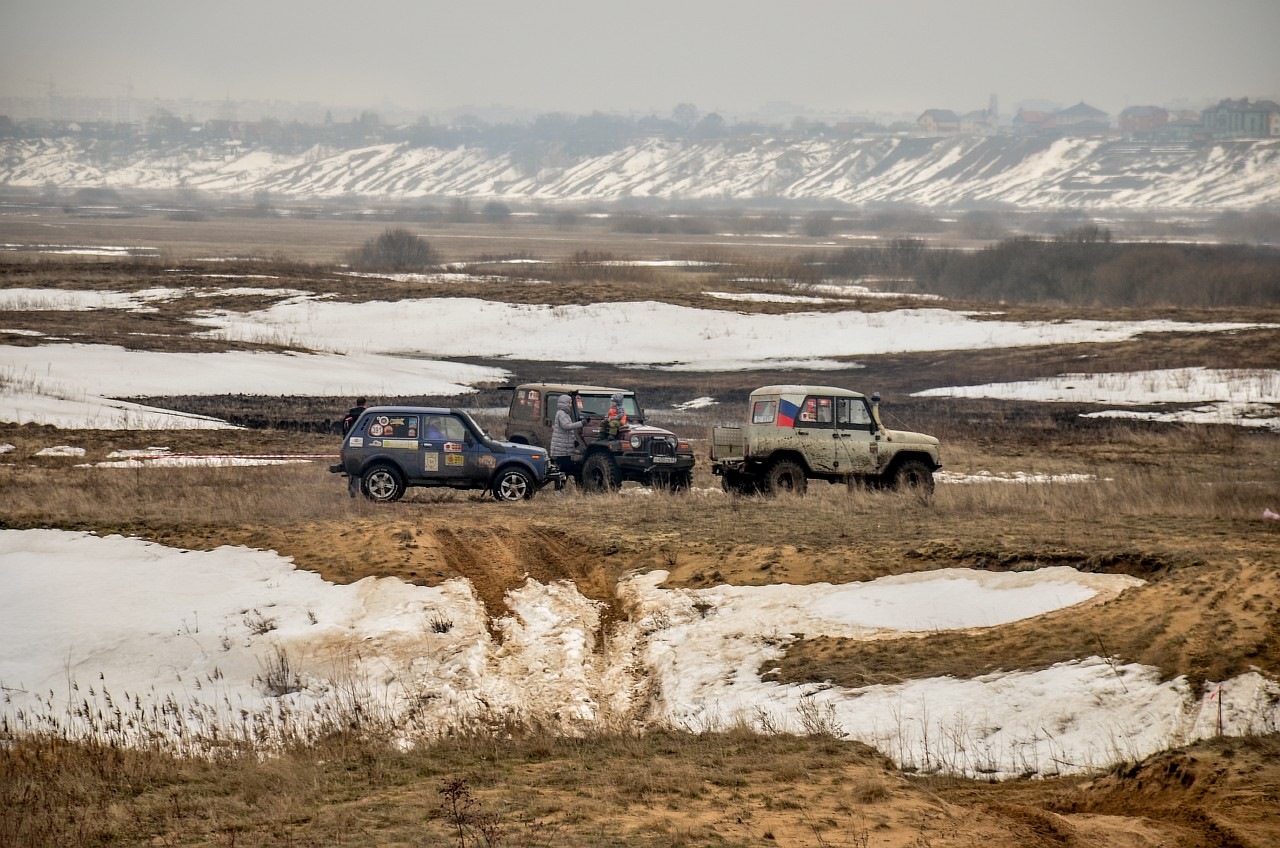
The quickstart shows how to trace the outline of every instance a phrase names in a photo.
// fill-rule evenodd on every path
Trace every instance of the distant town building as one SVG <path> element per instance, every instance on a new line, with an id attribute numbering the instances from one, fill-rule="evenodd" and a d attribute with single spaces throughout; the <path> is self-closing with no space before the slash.
<path id="1" fill-rule="evenodd" d="M 1203 126 L 1200 112 L 1193 110 L 1176 110 L 1169 115 L 1169 119 L 1166 124 L 1154 132 L 1157 137 L 1170 140 L 1187 141 L 1205 137 L 1206 133 Z"/>
<path id="2" fill-rule="evenodd" d="M 1054 116 L 1057 129 L 1063 132 L 1073 134 L 1087 134 L 1110 131 L 1110 118 L 1107 113 L 1090 106 L 1082 101 L 1076 105 L 1056 112 Z"/>
<path id="3" fill-rule="evenodd" d="M 968 134 L 995 135 L 998 131 L 998 115 L 990 109 L 969 111 L 960 117 L 960 132 Z"/>
<path id="4" fill-rule="evenodd" d="M 959 132 L 961 127 L 960 119 L 953 111 L 944 109 L 928 109 L 917 120 L 917 124 L 922 131 L 929 134 L 949 134 Z"/>
<path id="5" fill-rule="evenodd" d="M 1169 122 L 1169 113 L 1163 108 L 1156 106 L 1131 106 L 1124 109 L 1119 115 L 1118 126 L 1122 133 L 1141 135 L 1152 134 L 1162 129 Z"/>
<path id="6" fill-rule="evenodd" d="M 1055 129 L 1056 125 L 1055 114 L 1036 110 L 1025 110 L 1020 108 L 1012 120 L 1012 127 L 1014 132 L 1022 134 L 1036 134 L 1049 132 Z"/>
<path id="7" fill-rule="evenodd" d="M 1201 111 L 1202 128 L 1213 137 L 1241 137 L 1256 138 L 1280 136 L 1280 105 L 1268 100 L 1250 102 L 1247 97 L 1238 100 L 1224 99 L 1215 106 Z"/>

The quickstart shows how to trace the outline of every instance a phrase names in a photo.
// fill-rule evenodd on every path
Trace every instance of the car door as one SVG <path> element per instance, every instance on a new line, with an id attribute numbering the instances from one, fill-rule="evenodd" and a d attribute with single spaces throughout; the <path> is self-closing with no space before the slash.
<path id="1" fill-rule="evenodd" d="M 840 472 L 859 474 L 871 472 L 875 469 L 878 444 L 874 439 L 874 427 L 869 408 L 864 398 L 857 397 L 835 398 L 835 439 L 838 468 Z"/>
<path id="2" fill-rule="evenodd" d="M 799 443 L 813 470 L 823 473 L 836 473 L 840 472 L 837 445 L 839 438 L 834 422 L 834 400 L 831 396 L 808 395 L 800 405 L 795 417 L 793 429 Z"/>
<path id="3" fill-rule="evenodd" d="M 453 485 L 467 481 L 482 483 L 491 476 L 495 461 L 493 455 L 472 433 L 463 421 L 455 415 L 447 413 L 425 414 L 422 426 L 421 454 L 423 458 L 423 473 L 426 478 Z"/>

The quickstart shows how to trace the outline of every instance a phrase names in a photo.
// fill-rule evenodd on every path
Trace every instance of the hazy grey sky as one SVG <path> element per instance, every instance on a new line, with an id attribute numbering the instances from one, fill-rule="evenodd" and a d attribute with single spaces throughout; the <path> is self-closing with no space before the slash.
<path id="1" fill-rule="evenodd" d="M 702 112 L 747 113 L 776 100 L 823 110 L 914 113 L 934 107 L 964 111 L 984 107 L 993 92 L 1006 113 L 1023 100 L 1044 99 L 1066 106 L 1082 100 L 1114 114 L 1126 105 L 1192 103 L 1211 98 L 1280 95 L 1280 0 L 826 0 L 648 0 L 626 4 L 609 0 L 362 0 L 202 0 L 0 0 L 0 95 L 44 95 L 52 78 L 57 94 L 122 96 L 132 82 L 134 98 L 271 99 L 375 108 L 384 102 L 429 112 L 465 105 L 502 105 L 541 111 L 669 112 L 676 103 L 693 102 Z"/>

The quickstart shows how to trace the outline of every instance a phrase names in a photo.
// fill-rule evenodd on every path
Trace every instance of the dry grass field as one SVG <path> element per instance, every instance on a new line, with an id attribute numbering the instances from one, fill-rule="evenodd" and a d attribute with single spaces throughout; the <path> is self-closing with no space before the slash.
<path id="1" fill-rule="evenodd" d="M 465 576 L 493 615 L 524 579 L 571 580 L 615 619 L 626 615 L 613 590 L 620 576 L 636 570 L 666 569 L 669 587 L 837 583 L 950 567 L 1014 571 L 1057 565 L 1136 576 L 1146 582 L 1116 598 L 994 628 L 871 642 L 823 638 L 794 642 L 777 671 L 779 679 L 851 686 L 1049 666 L 1091 654 L 1155 667 L 1166 680 L 1184 675 L 1193 688 L 1252 670 L 1280 679 L 1280 522 L 1261 520 L 1264 508 L 1280 509 L 1280 434 L 1232 427 L 1087 420 L 1070 405 L 908 398 L 909 392 L 935 386 L 1050 376 L 1082 365 L 1094 371 L 1193 366 L 1261 368 L 1280 362 L 1280 330 L 1165 336 L 1116 344 L 865 357 L 845 371 L 693 374 L 503 361 L 517 376 L 634 385 L 655 409 L 705 394 L 722 400 L 717 407 L 658 421 L 695 441 L 702 455 L 691 493 L 583 496 L 572 488 L 508 506 L 478 494 L 414 490 L 402 502 L 382 507 L 351 499 L 324 462 L 276 467 L 117 470 L 83 467 L 115 451 L 164 444 L 175 453 L 272 452 L 333 453 L 338 439 L 327 430 L 347 398 L 152 398 L 150 404 L 266 424 L 249 431 L 105 431 L 0 424 L 0 442 L 14 445 L 0 466 L 0 529 L 58 528 L 127 534 L 191 550 L 238 544 L 274 550 L 335 583 L 388 575 L 425 586 Z M 380 846 L 971 846 L 1266 846 L 1280 844 L 1280 735 L 1214 739 L 1090 775 L 998 782 L 902 773 L 880 753 L 817 728 L 811 735 L 764 735 L 745 728 L 720 733 L 603 731 L 583 738 L 559 738 L 544 728 L 504 726 L 405 751 L 356 733 L 341 733 L 264 758 L 241 752 L 206 761 L 42 738 L 5 738 L 0 749 L 0 845 Z M 706 468 L 708 427 L 741 418 L 751 387 L 782 381 L 832 383 L 884 394 L 891 425 L 938 435 L 951 473 L 1091 474 L 1084 483 L 939 484 L 934 497 L 816 485 L 802 498 L 728 497 Z M 0 220 L 1 241 L 154 246 L 162 258 L 141 260 L 0 254 L 0 288 L 130 289 L 205 284 L 217 273 L 271 273 L 270 285 L 328 292 L 350 299 L 422 295 L 338 276 L 331 265 L 385 224 L 326 220 L 85 220 L 49 214 Z M 590 227 L 524 231 L 518 223 L 506 228 L 454 226 L 425 234 L 451 263 L 520 255 L 559 261 L 585 250 L 631 259 L 709 259 L 768 264 L 824 249 L 810 239 L 693 238 L 661 242 Z M 638 267 L 616 278 L 531 282 L 508 278 L 431 288 L 431 293 L 562 304 L 641 297 L 712 307 L 701 291 L 748 275 Z M 32 344 L 24 330 L 158 349 L 217 350 L 184 320 L 194 305 L 175 302 L 155 314 L 10 311 L 0 314 L 0 343 Z M 1143 314 L 1197 321 L 1280 321 L 1280 304 L 1262 312 L 1231 309 Z M 1026 318 L 1135 317 L 1115 311 L 1014 305 L 1009 310 Z M 474 398 L 436 399 L 494 408 L 505 395 L 489 387 Z M 83 447 L 84 458 L 37 457 L 50 444 Z M 258 308 L 257 299 L 235 298 L 223 308 Z M 752 291 L 785 290 L 781 283 L 754 282 Z M 732 309 L 781 308 L 735 301 Z M 239 265 L 211 259 L 258 256 Z"/>

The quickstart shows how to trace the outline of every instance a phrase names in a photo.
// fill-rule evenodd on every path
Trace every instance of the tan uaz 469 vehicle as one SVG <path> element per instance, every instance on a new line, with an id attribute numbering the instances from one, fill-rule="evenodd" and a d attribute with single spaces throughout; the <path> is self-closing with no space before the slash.
<path id="1" fill-rule="evenodd" d="M 749 420 L 745 426 L 717 426 L 712 431 L 712 473 L 721 477 L 725 491 L 744 493 L 804 492 L 809 479 L 894 487 L 911 487 L 933 492 L 933 472 L 941 467 L 939 439 L 925 434 L 885 429 L 879 419 L 878 394 L 869 399 L 860 393 L 836 387 L 796 385 L 772 385 L 752 391 L 749 402 Z"/>

